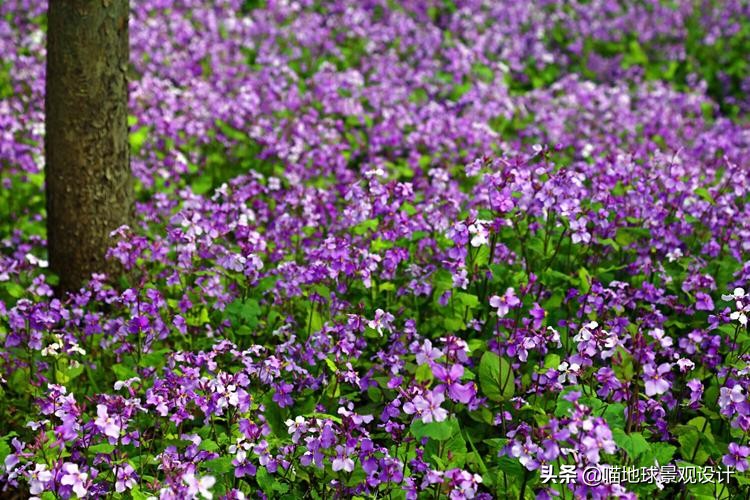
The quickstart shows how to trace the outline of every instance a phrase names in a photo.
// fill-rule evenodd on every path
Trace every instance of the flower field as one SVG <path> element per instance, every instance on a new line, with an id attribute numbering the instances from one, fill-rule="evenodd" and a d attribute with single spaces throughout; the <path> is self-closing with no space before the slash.
<path id="1" fill-rule="evenodd" d="M 130 141 L 138 222 L 113 232 L 109 257 L 123 265 L 123 276 L 96 275 L 77 294 L 54 295 L 58 277 L 48 271 L 45 226 L 44 157 L 46 2 L 1 0 L 0 10 L 0 498 L 75 498 L 544 499 L 612 498 L 739 499 L 750 497 L 750 0 L 672 0 L 132 0 L 130 20 Z"/>

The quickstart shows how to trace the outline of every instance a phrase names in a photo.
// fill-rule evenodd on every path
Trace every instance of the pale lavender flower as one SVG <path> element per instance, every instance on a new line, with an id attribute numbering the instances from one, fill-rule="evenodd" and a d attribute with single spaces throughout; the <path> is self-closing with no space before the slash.
<path id="1" fill-rule="evenodd" d="M 507 315 L 510 309 L 520 304 L 520 300 L 517 297 L 513 288 L 509 287 L 503 296 L 493 295 L 490 299 L 490 305 L 497 309 L 497 315 L 501 318 Z"/>
<path id="2" fill-rule="evenodd" d="M 653 365 L 648 364 L 643 367 L 644 373 L 643 377 L 645 382 L 645 392 L 648 397 L 663 394 L 668 391 L 671 385 L 669 381 L 664 376 L 670 372 L 672 366 L 668 363 L 663 363 L 655 369 Z"/>
<path id="3" fill-rule="evenodd" d="M 63 474 L 60 480 L 61 485 L 70 486 L 74 493 L 79 497 L 84 498 L 88 490 L 87 482 L 88 478 L 88 474 L 80 471 L 78 465 L 74 463 L 66 463 L 63 464 L 62 469 Z"/>

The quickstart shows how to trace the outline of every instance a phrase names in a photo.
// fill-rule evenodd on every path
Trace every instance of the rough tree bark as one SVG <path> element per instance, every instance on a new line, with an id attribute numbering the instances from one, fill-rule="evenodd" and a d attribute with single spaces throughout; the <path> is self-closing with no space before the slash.
<path id="1" fill-rule="evenodd" d="M 48 244 L 50 269 L 60 276 L 59 290 L 63 291 L 76 290 L 95 272 L 119 273 L 117 266 L 105 260 L 105 253 L 112 240 L 108 237 L 111 231 L 131 221 L 133 206 L 132 176 L 129 165 L 127 69 L 129 58 L 128 20 L 129 0 L 50 0 L 48 10 L 48 33 L 47 44 L 45 169 L 46 179 Z"/>

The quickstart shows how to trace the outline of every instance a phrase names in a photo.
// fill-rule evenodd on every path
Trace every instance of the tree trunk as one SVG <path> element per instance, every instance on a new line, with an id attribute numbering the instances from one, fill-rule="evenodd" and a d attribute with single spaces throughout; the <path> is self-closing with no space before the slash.
<path id="1" fill-rule="evenodd" d="M 129 12 L 128 0 L 49 0 L 47 45 L 45 167 L 46 181 L 48 245 L 50 269 L 60 277 L 59 290 L 64 291 L 77 290 L 94 272 L 119 273 L 118 266 L 104 258 L 106 250 L 111 243 L 110 232 L 131 221 L 133 210 L 133 188 L 129 162 L 127 73 L 129 58 L 128 20 Z"/>

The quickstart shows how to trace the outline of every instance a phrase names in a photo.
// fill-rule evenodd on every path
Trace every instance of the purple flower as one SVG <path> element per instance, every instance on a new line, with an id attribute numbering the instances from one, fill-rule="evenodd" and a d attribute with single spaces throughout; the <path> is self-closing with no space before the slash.
<path id="1" fill-rule="evenodd" d="M 421 365 L 440 358 L 444 353 L 439 349 L 434 347 L 429 339 L 425 339 L 423 343 L 416 352 L 416 361 L 418 365 Z"/>
<path id="2" fill-rule="evenodd" d="M 695 309 L 701 311 L 714 311 L 714 304 L 711 297 L 707 294 L 703 292 L 696 292 L 696 302 Z"/>
<path id="3" fill-rule="evenodd" d="M 723 456 L 723 464 L 729 467 L 734 467 L 739 472 L 744 472 L 748 470 L 748 462 L 747 458 L 750 454 L 750 447 L 737 445 L 737 444 L 733 442 L 729 444 L 728 449 L 729 453 Z"/>
<path id="4" fill-rule="evenodd" d="M 97 407 L 97 417 L 94 422 L 97 427 L 101 431 L 107 436 L 113 439 L 119 438 L 121 427 L 116 419 L 109 415 L 106 405 L 100 404 Z"/>
<path id="5" fill-rule="evenodd" d="M 540 329 L 546 316 L 545 310 L 536 302 L 535 302 L 530 310 L 530 314 L 533 319 L 532 327 L 535 329 Z"/>
<path id="6" fill-rule="evenodd" d="M 692 407 L 693 406 L 697 407 L 698 403 L 699 404 L 703 394 L 704 388 L 703 384 L 697 379 L 692 379 L 686 384 L 690 391 L 690 400 L 688 404 Z"/>
<path id="7" fill-rule="evenodd" d="M 51 472 L 47 469 L 47 465 L 43 464 L 36 464 L 35 469 L 29 472 L 29 492 L 33 495 L 37 495 L 43 492 L 45 488 L 45 484 L 49 482 L 53 477 Z"/>
<path id="8" fill-rule="evenodd" d="M 66 486 L 70 486 L 74 493 L 81 498 L 85 497 L 88 490 L 87 482 L 88 474 L 80 471 L 78 465 L 74 463 L 66 463 L 63 464 L 62 469 L 63 474 L 60 483 Z"/>
<path id="9" fill-rule="evenodd" d="M 118 493 L 122 493 L 128 489 L 132 489 L 137 484 L 135 470 L 130 464 L 126 463 L 117 467 L 117 479 L 115 485 L 115 489 Z"/>
<path id="10" fill-rule="evenodd" d="M 540 464 L 536 457 L 536 455 L 540 450 L 539 446 L 532 442 L 530 437 L 526 437 L 525 442 L 516 441 L 511 445 L 510 450 L 511 456 L 518 458 L 521 464 L 528 470 L 532 471 L 537 469 Z"/>
<path id="11" fill-rule="evenodd" d="M 606 424 L 595 424 L 590 434 L 581 439 L 582 451 L 590 463 L 599 463 L 600 457 L 600 450 L 611 454 L 616 452 L 616 446 L 609 428 Z M 584 421 L 583 426 L 585 430 L 588 421 Z"/>
<path id="12" fill-rule="evenodd" d="M 476 389 L 473 383 L 460 384 L 459 382 L 464 372 L 464 367 L 459 364 L 455 364 L 448 370 L 440 364 L 433 364 L 433 373 L 437 379 L 446 384 L 449 397 L 456 401 L 466 404 L 473 398 L 476 393 Z M 441 391 L 445 389 L 445 385 L 440 385 L 435 389 Z"/>
<path id="13" fill-rule="evenodd" d="M 354 461 L 348 456 L 347 449 L 340 445 L 335 447 L 336 455 L 332 462 L 332 471 L 339 471 L 343 470 L 347 472 L 352 472 L 354 469 Z"/>
<path id="14" fill-rule="evenodd" d="M 667 363 L 662 363 L 656 370 L 653 365 L 649 364 L 645 365 L 643 378 L 645 382 L 645 394 L 650 397 L 656 395 L 663 394 L 668 391 L 671 385 L 669 381 L 664 376 L 670 372 L 671 368 L 671 364 Z"/>
<path id="15" fill-rule="evenodd" d="M 423 395 L 417 395 L 412 402 L 406 402 L 403 406 L 404 412 L 408 414 L 415 414 L 420 417 L 424 423 L 437 422 L 447 420 L 448 412 L 440 406 L 445 399 L 443 392 L 433 391 L 426 391 Z"/>
<path id="16" fill-rule="evenodd" d="M 511 308 L 513 308 L 522 302 L 517 297 L 513 288 L 509 286 L 503 296 L 493 295 L 490 299 L 490 305 L 497 309 L 497 315 L 501 318 L 507 315 Z"/>
<path id="17" fill-rule="evenodd" d="M 392 327 L 392 323 L 395 319 L 393 315 L 384 311 L 381 309 L 377 309 L 373 320 L 368 321 L 368 326 L 372 329 L 376 330 L 379 335 L 383 336 L 383 330 L 390 332 Z"/>
<path id="18" fill-rule="evenodd" d="M 291 384 L 283 381 L 279 383 L 274 385 L 276 390 L 272 398 L 280 407 L 284 407 L 291 406 L 294 402 L 290 394 L 295 386 Z"/>
<path id="19" fill-rule="evenodd" d="M 307 432 L 308 428 L 308 424 L 306 420 L 303 416 L 298 416 L 293 420 L 288 418 L 285 422 L 286 427 L 287 426 L 289 434 L 292 434 L 292 442 L 297 443 L 302 435 Z"/>
<path id="20" fill-rule="evenodd" d="M 184 482 L 188 487 L 187 495 L 194 498 L 199 494 L 204 498 L 211 500 L 214 495 L 210 492 L 210 488 L 215 484 L 216 480 L 213 476 L 204 476 L 197 479 L 193 473 L 187 473 L 182 478 Z"/>
<path id="21" fill-rule="evenodd" d="M 750 415 L 750 405 L 747 401 L 747 398 L 741 385 L 737 383 L 730 389 L 727 387 L 721 387 L 718 403 L 722 414 L 728 417 L 731 417 L 736 414 L 745 415 Z"/>
<path id="22" fill-rule="evenodd" d="M 591 234 L 587 230 L 587 222 L 585 218 L 575 219 L 570 221 L 570 228 L 573 232 L 571 238 L 571 239 L 574 244 L 583 243 L 588 244 L 591 240 Z"/>
<path id="23" fill-rule="evenodd" d="M 567 380 L 572 384 L 577 384 L 577 377 L 580 373 L 581 369 L 580 365 L 577 363 L 568 363 L 567 361 L 563 361 L 557 368 L 558 373 L 559 372 L 558 378 L 558 382 L 563 383 Z"/>

